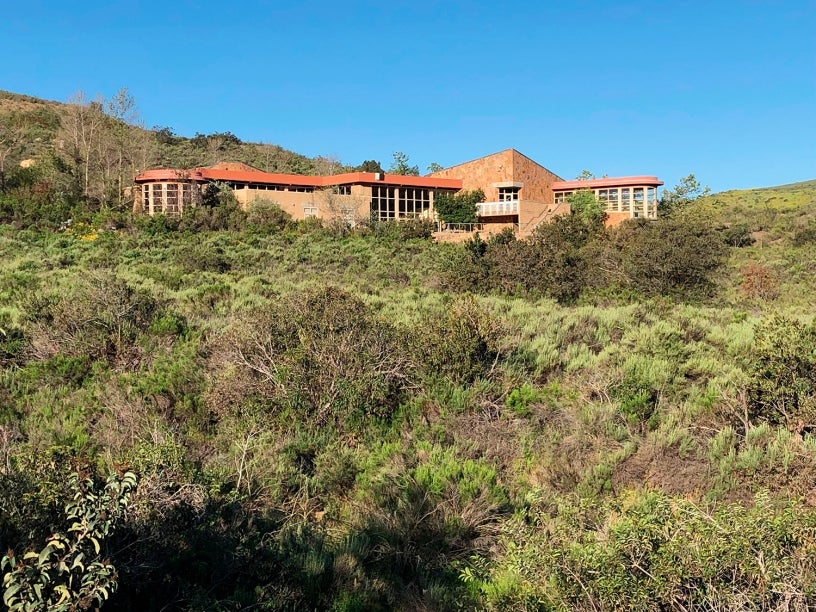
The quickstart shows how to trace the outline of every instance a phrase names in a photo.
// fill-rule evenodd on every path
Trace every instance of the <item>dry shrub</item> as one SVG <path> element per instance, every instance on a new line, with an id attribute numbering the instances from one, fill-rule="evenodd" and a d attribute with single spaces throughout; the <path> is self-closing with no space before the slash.
<path id="1" fill-rule="evenodd" d="M 778 281 L 775 274 L 765 266 L 758 264 L 750 264 L 741 268 L 740 273 L 742 277 L 740 288 L 741 293 L 748 298 L 769 301 L 776 299 L 779 295 Z"/>

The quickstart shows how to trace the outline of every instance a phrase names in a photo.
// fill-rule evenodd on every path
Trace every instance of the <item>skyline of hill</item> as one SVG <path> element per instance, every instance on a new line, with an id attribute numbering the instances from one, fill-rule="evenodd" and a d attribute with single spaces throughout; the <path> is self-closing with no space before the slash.
<path id="1" fill-rule="evenodd" d="M 172 126 L 154 126 L 149 129 L 139 124 L 136 101 L 131 98 L 131 121 L 123 120 L 131 134 L 130 143 L 145 149 L 140 156 L 133 175 L 144 169 L 167 167 L 186 168 L 211 165 L 223 161 L 235 161 L 245 163 L 265 171 L 298 174 L 332 174 L 345 171 L 355 167 L 353 163 L 328 157 L 310 157 L 271 143 L 244 141 L 229 132 L 206 134 L 198 133 L 192 137 L 176 134 Z M 10 148 L 3 159 L 7 173 L 22 160 L 34 158 L 52 150 L 60 150 L 73 105 L 69 102 L 47 100 L 24 94 L 0 90 L 0 154 Z M 748 189 L 729 189 L 712 194 L 728 199 L 734 194 L 768 190 L 805 190 L 816 185 L 815 179 L 781 185 L 756 186 Z M 9 120 L 23 123 L 24 137 L 17 143 L 9 148 L 9 138 L 3 138 L 3 130 Z M 112 100 L 84 100 L 91 109 L 95 108 L 109 115 L 107 106 Z"/>

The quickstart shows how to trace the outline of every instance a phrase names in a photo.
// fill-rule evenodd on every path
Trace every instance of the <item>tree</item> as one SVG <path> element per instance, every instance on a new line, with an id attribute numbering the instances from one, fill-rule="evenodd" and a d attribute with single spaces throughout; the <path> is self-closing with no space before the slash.
<path id="1" fill-rule="evenodd" d="M 427 166 L 427 171 L 429 174 L 433 173 L 438 172 L 444 169 L 444 167 L 438 163 L 436 162 L 432 162 Z"/>
<path id="2" fill-rule="evenodd" d="M 591 180 L 596 178 L 594 174 L 590 171 L 586 169 L 585 169 L 580 172 L 578 176 L 576 176 L 576 180 Z"/>
<path id="3" fill-rule="evenodd" d="M 595 196 L 593 191 L 586 189 L 580 189 L 569 195 L 567 199 L 572 214 L 578 215 L 588 220 L 603 220 L 605 215 L 603 206 Z"/>
<path id="4" fill-rule="evenodd" d="M 435 196 L 434 207 L 440 219 L 448 223 L 474 223 L 476 219 L 477 204 L 485 201 L 485 194 L 480 188 L 472 191 L 464 190 L 456 194 L 441 193 Z"/>
<path id="5" fill-rule="evenodd" d="M 133 128 L 139 116 L 135 100 L 126 88 L 122 88 L 104 104 L 106 119 L 102 126 L 99 142 L 99 156 L 102 178 L 101 198 L 103 206 L 111 201 L 121 206 L 124 201 L 124 187 L 131 182 L 134 167 L 133 155 L 138 147 L 134 147 Z"/>
<path id="6" fill-rule="evenodd" d="M 708 186 L 703 187 L 692 173 L 681 179 L 679 184 L 669 190 L 664 190 L 663 194 L 658 205 L 658 211 L 662 214 L 670 214 L 675 211 L 681 210 L 699 198 L 709 195 L 711 191 Z"/>
<path id="7" fill-rule="evenodd" d="M 91 182 L 92 170 L 95 166 L 98 147 L 99 132 L 105 116 L 102 111 L 102 104 L 98 99 L 95 104 L 88 100 L 84 93 L 80 90 L 68 101 L 67 114 L 67 120 L 65 125 L 68 154 L 75 169 L 81 193 L 87 197 L 91 192 Z"/>
<path id="8" fill-rule="evenodd" d="M 409 165 L 409 157 L 405 153 L 397 151 L 393 153 L 393 161 L 388 171 L 393 174 L 404 175 L 419 176 L 419 169 L 417 165 Z"/>
<path id="9" fill-rule="evenodd" d="M 353 171 L 360 172 L 383 173 L 384 171 L 379 161 L 373 160 L 364 160 L 360 165 L 355 167 Z"/>

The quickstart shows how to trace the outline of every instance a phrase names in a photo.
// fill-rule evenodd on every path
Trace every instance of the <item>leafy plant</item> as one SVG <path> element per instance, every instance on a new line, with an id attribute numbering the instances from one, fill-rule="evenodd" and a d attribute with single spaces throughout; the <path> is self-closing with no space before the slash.
<path id="1" fill-rule="evenodd" d="M 3 579 L 3 601 L 10 611 L 42 611 L 65 612 L 88 608 L 94 604 L 101 606 L 117 588 L 117 573 L 110 560 L 102 557 L 102 546 L 122 516 L 136 487 L 136 477 L 131 471 L 120 475 L 112 475 L 102 490 L 97 492 L 93 478 L 81 473 L 73 473 L 68 480 L 69 487 L 74 491 L 73 498 L 65 507 L 66 518 L 70 523 L 66 533 L 56 533 L 47 540 L 46 545 L 40 552 L 27 552 L 18 558 L 11 549 L 3 558 L 0 567 L 5 572 Z"/>

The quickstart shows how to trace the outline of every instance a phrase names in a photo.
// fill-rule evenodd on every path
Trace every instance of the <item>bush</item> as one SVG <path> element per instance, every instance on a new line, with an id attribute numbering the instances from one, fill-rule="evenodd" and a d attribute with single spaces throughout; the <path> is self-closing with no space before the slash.
<path id="1" fill-rule="evenodd" d="M 448 223 L 474 223 L 477 219 L 477 204 L 485 201 L 485 193 L 480 189 L 470 191 L 464 190 L 454 194 L 440 193 L 435 198 L 434 203 L 434 207 L 440 219 Z"/>
<path id="2" fill-rule="evenodd" d="M 759 264 L 751 264 L 742 268 L 740 272 L 743 278 L 740 288 L 741 292 L 747 297 L 767 301 L 777 298 L 779 294 L 778 284 L 775 276 L 769 268 Z"/>
<path id="3" fill-rule="evenodd" d="M 749 226 L 745 224 L 734 224 L 720 230 L 723 241 L 728 246 L 740 248 L 750 246 L 754 243 Z"/>
<path id="4" fill-rule="evenodd" d="M 441 314 L 435 313 L 424 320 L 413 333 L 412 343 L 415 361 L 423 366 L 424 370 L 429 377 L 444 376 L 456 384 L 469 384 L 477 378 L 487 376 L 498 363 L 501 353 L 500 347 L 501 329 L 499 323 L 489 314 L 480 309 L 472 299 L 465 299 L 458 302 Z"/>
<path id="5" fill-rule="evenodd" d="M 308 427 L 321 427 L 331 424 L 342 431 L 352 429 L 371 418 L 389 418 L 397 407 L 413 367 L 402 349 L 395 329 L 372 313 L 360 300 L 337 288 L 326 287 L 319 289 L 296 293 L 281 301 L 259 322 L 257 314 L 237 330 L 235 357 L 238 363 L 248 368 L 259 378 L 278 405 L 304 421 Z"/>
<path id="6" fill-rule="evenodd" d="M 280 231 L 285 229 L 293 223 L 292 217 L 280 207 L 277 203 L 266 200 L 257 200 L 252 202 L 247 212 L 246 223 L 248 228 L 255 231 L 270 232 Z"/>
<path id="7" fill-rule="evenodd" d="M 753 359 L 749 369 L 748 401 L 750 416 L 773 423 L 780 423 L 800 431 L 816 429 L 816 323 L 805 325 L 781 316 L 773 316 L 758 326 L 755 332 Z"/>
<path id="8" fill-rule="evenodd" d="M 709 296 L 714 289 L 713 276 L 722 266 L 727 254 L 726 248 L 713 229 L 703 221 L 675 216 L 652 221 L 634 220 L 622 224 L 612 235 L 613 247 L 612 255 L 618 257 L 625 282 L 646 296 L 663 295 L 680 299 L 696 300 Z"/>

